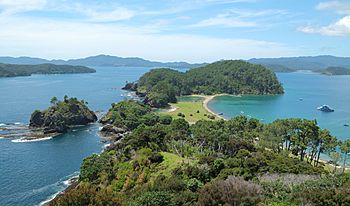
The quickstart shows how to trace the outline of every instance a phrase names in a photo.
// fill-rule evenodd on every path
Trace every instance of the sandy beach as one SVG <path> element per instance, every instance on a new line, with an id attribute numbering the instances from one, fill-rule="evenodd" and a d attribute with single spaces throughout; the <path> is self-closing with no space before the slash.
<path id="1" fill-rule="evenodd" d="M 210 113 L 214 115 L 219 118 L 226 120 L 224 117 L 218 114 L 213 111 L 208 107 L 208 103 L 216 97 L 221 96 L 228 95 L 226 94 L 219 94 L 215 95 L 207 96 L 202 95 L 198 95 L 196 96 L 200 96 L 204 98 L 203 103 L 203 107 Z"/>

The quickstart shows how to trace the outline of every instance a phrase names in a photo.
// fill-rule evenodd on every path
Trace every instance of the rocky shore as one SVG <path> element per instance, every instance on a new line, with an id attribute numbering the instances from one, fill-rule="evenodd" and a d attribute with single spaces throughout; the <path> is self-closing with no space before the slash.
<path id="1" fill-rule="evenodd" d="M 30 120 L 29 128 L 38 130 L 36 131 L 41 131 L 44 135 L 48 134 L 65 133 L 71 128 L 73 127 L 86 125 L 97 121 L 97 117 L 95 113 L 88 108 L 83 100 L 80 101 L 75 98 L 71 98 L 65 97 L 63 101 L 59 101 L 55 99 L 51 100 L 51 102 L 53 105 L 46 110 L 42 111 L 37 110 L 32 113 Z"/>

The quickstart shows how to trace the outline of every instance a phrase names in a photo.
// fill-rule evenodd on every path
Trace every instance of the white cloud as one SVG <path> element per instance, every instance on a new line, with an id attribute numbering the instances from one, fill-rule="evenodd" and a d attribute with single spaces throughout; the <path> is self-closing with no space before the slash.
<path id="1" fill-rule="evenodd" d="M 29 19 L 24 20 L 12 18 L 10 19 L 0 19 L 0 55 L 22 56 L 24 55 L 48 58 L 75 58 L 99 54 L 100 53 L 123 56 L 138 56 L 153 60 L 170 61 L 177 61 L 182 60 L 192 62 L 214 61 L 221 59 L 245 59 L 253 57 L 267 57 L 296 54 L 283 45 L 278 43 L 246 39 L 236 39 L 207 37 L 196 35 L 162 35 L 149 33 L 139 28 L 118 26 L 114 24 L 77 23 L 57 21 L 52 21 Z"/>
<path id="2" fill-rule="evenodd" d="M 9 14 L 26 11 L 34 10 L 38 10 L 44 8 L 47 3 L 47 1 L 45 0 L 0 0 L 0 8 L 2 12 L 1 13 Z"/>
<path id="3" fill-rule="evenodd" d="M 244 21 L 234 17 L 229 17 L 226 15 L 218 15 L 218 16 L 211 18 L 203 20 L 191 26 L 196 27 L 206 27 L 215 26 L 234 27 L 255 27 L 257 24 L 254 22 Z"/>
<path id="4" fill-rule="evenodd" d="M 331 36 L 350 36 L 350 15 L 342 18 L 336 22 L 331 24 L 327 26 L 320 27 L 314 26 L 307 26 L 299 27 L 298 30 L 305 33 L 317 33 L 322 35 Z"/>
<path id="5" fill-rule="evenodd" d="M 87 16 L 89 20 L 99 22 L 111 22 L 115 21 L 126 20 L 131 18 L 135 16 L 136 12 L 132 10 L 125 8 L 117 8 L 111 11 L 105 11 L 99 12 L 95 10 L 87 10 L 89 9 L 79 10 L 79 11 Z"/>
<path id="6" fill-rule="evenodd" d="M 213 17 L 203 20 L 195 24 L 191 25 L 193 27 L 208 27 L 213 26 L 236 27 L 253 27 L 262 26 L 264 25 L 257 23 L 264 21 L 264 18 L 270 17 L 274 17 L 288 14 L 289 13 L 283 10 L 265 10 L 259 11 L 243 10 L 239 10 L 231 9 L 231 10 Z"/>
<path id="7" fill-rule="evenodd" d="M 350 2 L 340 1 L 330 1 L 328 2 L 323 2 L 319 3 L 316 7 L 317 10 L 329 10 L 334 11 L 340 14 L 350 14 Z"/>

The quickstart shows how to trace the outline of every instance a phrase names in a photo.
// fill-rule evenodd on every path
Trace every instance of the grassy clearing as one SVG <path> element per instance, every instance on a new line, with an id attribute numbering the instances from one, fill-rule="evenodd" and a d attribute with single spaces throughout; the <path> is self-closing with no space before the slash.
<path id="1" fill-rule="evenodd" d="M 193 123 L 199 120 L 206 119 L 204 120 L 208 120 L 210 119 L 206 116 L 208 115 L 212 115 L 203 107 L 203 98 L 195 98 L 191 100 L 181 99 L 179 99 L 179 103 L 171 104 L 172 108 L 177 108 L 176 110 L 171 112 L 165 111 L 161 111 L 160 114 L 169 115 L 173 117 L 174 119 L 183 118 L 183 117 L 178 116 L 179 112 L 185 115 L 185 120 L 191 123 Z"/>
<path id="2" fill-rule="evenodd" d="M 166 152 L 161 152 L 161 154 L 163 157 L 164 158 L 163 162 L 158 165 L 155 171 L 157 171 L 157 172 L 152 174 L 151 177 L 155 178 L 160 175 L 162 174 L 163 175 L 170 177 L 173 170 L 180 166 L 186 159 L 179 156 L 175 154 Z"/>

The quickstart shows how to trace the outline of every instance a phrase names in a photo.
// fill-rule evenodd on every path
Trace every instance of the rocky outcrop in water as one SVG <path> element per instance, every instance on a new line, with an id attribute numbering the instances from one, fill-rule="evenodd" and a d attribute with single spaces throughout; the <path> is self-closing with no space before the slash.
<path id="1" fill-rule="evenodd" d="M 53 105 L 46 110 L 42 111 L 37 110 L 31 115 L 30 124 L 29 123 L 30 128 L 35 129 L 39 128 L 43 130 L 44 133 L 65 133 L 70 128 L 75 126 L 86 125 L 97 121 L 97 117 L 94 112 L 89 109 L 84 101 L 80 101 L 75 98 L 71 98 L 65 97 L 64 101 L 58 101 L 57 98 L 53 98 L 51 102 Z"/>

